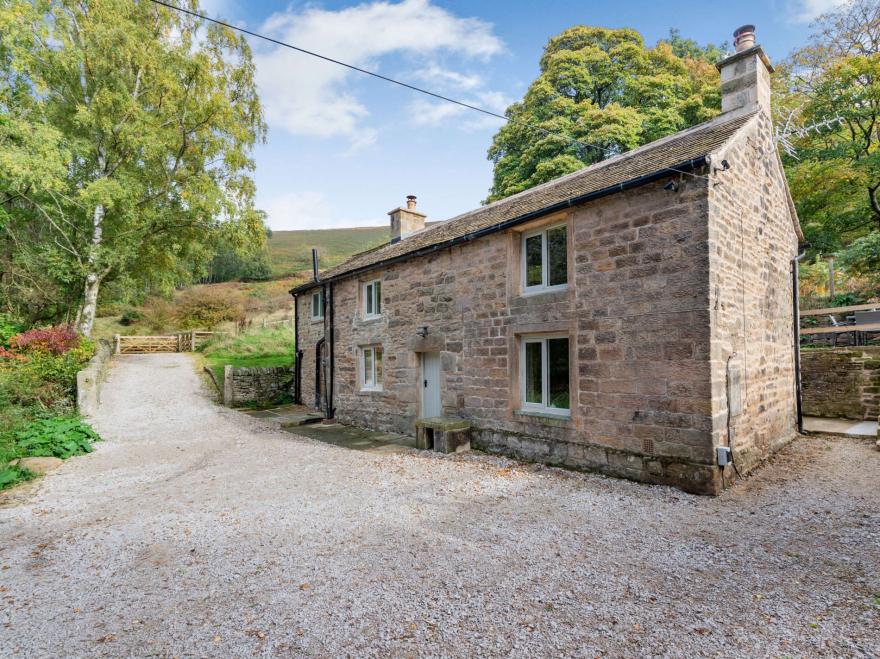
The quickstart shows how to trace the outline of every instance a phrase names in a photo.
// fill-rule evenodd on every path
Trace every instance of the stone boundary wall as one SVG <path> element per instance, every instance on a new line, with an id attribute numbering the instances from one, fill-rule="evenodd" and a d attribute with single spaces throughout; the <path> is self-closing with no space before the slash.
<path id="1" fill-rule="evenodd" d="M 861 420 L 876 420 L 880 411 L 880 346 L 804 349 L 801 354 L 802 390 L 803 411 L 804 415 Z"/>
<path id="2" fill-rule="evenodd" d="M 113 352 L 113 348 L 107 340 L 99 340 L 96 347 L 96 351 L 93 357 L 84 368 L 77 373 L 77 408 L 80 414 L 87 416 L 95 412 L 100 401 L 100 391 L 108 369 Z"/>
<path id="3" fill-rule="evenodd" d="M 254 403 L 270 403 L 276 401 L 291 393 L 293 381 L 293 367 L 236 367 L 225 365 L 222 394 L 224 406 L 234 407 Z"/>

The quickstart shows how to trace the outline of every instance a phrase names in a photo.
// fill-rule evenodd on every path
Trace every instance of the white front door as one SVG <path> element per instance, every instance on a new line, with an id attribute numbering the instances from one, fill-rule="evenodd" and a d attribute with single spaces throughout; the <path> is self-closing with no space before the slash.
<path id="1" fill-rule="evenodd" d="M 422 418 L 434 417 L 442 415 L 442 410 L 440 390 L 440 357 L 439 353 L 433 352 L 422 353 L 422 379 L 421 383 L 422 395 Z"/>

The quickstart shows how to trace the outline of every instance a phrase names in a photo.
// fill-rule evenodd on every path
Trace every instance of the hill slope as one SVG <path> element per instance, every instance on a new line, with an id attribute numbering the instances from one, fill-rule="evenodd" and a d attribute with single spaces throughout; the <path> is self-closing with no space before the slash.
<path id="1" fill-rule="evenodd" d="M 385 226 L 370 227 L 312 230 L 274 231 L 268 243 L 272 274 L 276 277 L 292 275 L 311 270 L 311 248 L 318 248 L 319 266 L 322 270 L 336 265 L 352 255 L 380 245 L 389 240 L 389 228 Z"/>

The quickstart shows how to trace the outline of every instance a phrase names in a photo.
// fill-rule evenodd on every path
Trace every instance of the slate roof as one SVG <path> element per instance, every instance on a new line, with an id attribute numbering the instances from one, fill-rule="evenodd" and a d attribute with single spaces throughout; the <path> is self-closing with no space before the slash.
<path id="1" fill-rule="evenodd" d="M 346 261 L 321 273 L 321 280 L 336 279 L 357 271 L 361 271 L 391 260 L 398 260 L 425 250 L 451 245 L 466 239 L 473 234 L 515 222 L 519 218 L 526 220 L 542 211 L 591 194 L 608 194 L 627 188 L 627 184 L 655 174 L 668 172 L 670 168 L 686 168 L 722 147 L 729 139 L 756 114 L 751 113 L 725 120 L 716 119 L 669 136 L 522 192 L 431 226 L 396 243 L 391 243 L 354 255 Z M 306 290 L 314 286 L 314 281 L 297 287 L 294 291 Z"/>

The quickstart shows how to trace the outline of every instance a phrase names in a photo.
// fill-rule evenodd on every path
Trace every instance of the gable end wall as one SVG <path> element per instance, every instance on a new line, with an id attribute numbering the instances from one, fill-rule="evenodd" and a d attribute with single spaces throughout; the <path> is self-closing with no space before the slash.
<path id="1" fill-rule="evenodd" d="M 732 167 L 727 171 L 717 173 L 709 191 L 712 352 L 711 350 L 713 443 L 720 447 L 732 439 L 733 455 L 740 473 L 748 472 L 796 435 L 796 393 L 795 386 L 791 260 L 797 255 L 798 241 L 782 172 L 776 152 L 769 117 L 759 113 L 712 161 L 717 166 L 726 158 Z M 727 479 L 736 476 L 733 468 L 728 466 Z M 731 411 L 728 436 L 728 402 L 732 402 Z M 736 415 L 739 400 L 742 412 Z"/>

